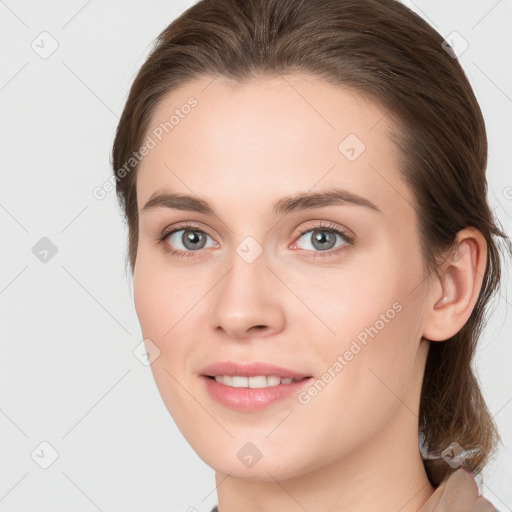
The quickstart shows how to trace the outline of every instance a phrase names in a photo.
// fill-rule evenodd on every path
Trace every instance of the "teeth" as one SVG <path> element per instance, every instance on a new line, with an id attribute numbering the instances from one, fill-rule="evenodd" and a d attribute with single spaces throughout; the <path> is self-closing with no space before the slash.
<path id="1" fill-rule="evenodd" d="M 241 376 L 226 376 L 215 376 L 216 381 L 227 386 L 234 387 L 257 388 L 262 388 L 276 386 L 280 384 L 291 384 L 292 382 L 301 380 L 302 379 L 282 378 L 278 376 L 253 376 L 249 377 Z"/>
<path id="2" fill-rule="evenodd" d="M 272 386 L 279 385 L 281 382 L 281 378 L 277 376 L 269 376 L 265 379 L 267 379 L 267 386 Z"/>
<path id="3" fill-rule="evenodd" d="M 247 377 L 239 376 L 233 376 L 232 379 L 232 387 L 248 387 L 248 379 Z"/>

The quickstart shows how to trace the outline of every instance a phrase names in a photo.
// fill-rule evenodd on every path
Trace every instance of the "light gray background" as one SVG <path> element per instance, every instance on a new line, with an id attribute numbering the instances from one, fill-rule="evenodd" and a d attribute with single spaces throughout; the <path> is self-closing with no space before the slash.
<path id="1" fill-rule="evenodd" d="M 131 281 L 124 273 L 126 232 L 113 191 L 102 202 L 94 198 L 91 191 L 111 176 L 109 160 L 114 133 L 130 85 L 158 33 L 194 1 L 166 0 L 137 1 L 83 0 L 45 2 L 0 0 L 0 127 L 1 153 L 0 214 L 2 249 L 0 256 L 0 512 L 85 511 L 208 511 L 216 502 L 214 474 L 187 444 L 164 406 L 149 369 L 132 354 L 142 337 L 133 305 Z M 485 113 L 489 139 L 489 178 L 491 203 L 508 233 L 512 218 L 512 56 L 512 0 L 434 1 L 405 2 L 446 37 L 456 30 L 470 45 L 459 57 Z M 505 443 L 479 483 L 484 494 L 503 512 L 512 508 L 512 356 L 509 290 L 511 286 L 507 270 L 496 309 L 480 343 L 476 364 L 483 389 Z M 31 250 L 45 236 L 57 247 L 57 253 L 44 264 Z M 44 470 L 39 465 L 50 460 L 51 452 L 44 440 L 56 450 L 59 458 Z M 59 46 L 47 59 L 36 53 L 50 50 L 53 39 Z"/>

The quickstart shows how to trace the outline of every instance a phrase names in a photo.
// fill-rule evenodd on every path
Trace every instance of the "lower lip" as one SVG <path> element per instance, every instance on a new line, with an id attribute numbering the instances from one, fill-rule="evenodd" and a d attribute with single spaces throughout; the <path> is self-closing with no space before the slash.
<path id="1" fill-rule="evenodd" d="M 202 376 L 208 391 L 213 398 L 225 406 L 235 410 L 246 411 L 257 411 L 269 406 L 276 402 L 290 397 L 298 393 L 310 384 L 311 377 L 305 378 L 298 382 L 294 382 L 290 384 L 281 384 L 274 386 L 262 388 L 241 388 L 233 387 L 222 384 L 211 378 Z"/>

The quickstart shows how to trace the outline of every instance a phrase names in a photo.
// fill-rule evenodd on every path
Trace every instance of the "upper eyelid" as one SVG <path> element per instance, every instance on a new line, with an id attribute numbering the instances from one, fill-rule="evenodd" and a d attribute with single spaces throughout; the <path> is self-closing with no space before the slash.
<path id="1" fill-rule="evenodd" d="M 334 222 L 325 220 L 318 220 L 316 221 L 310 221 L 314 223 L 303 228 L 294 236 L 294 242 L 307 233 L 311 231 L 318 230 L 336 231 L 341 236 L 345 236 L 348 240 L 352 240 L 356 237 L 348 229 L 337 225 Z M 207 229 L 204 229 L 194 223 L 185 222 L 184 224 L 171 227 L 162 231 L 162 238 L 166 238 L 172 234 L 187 229 L 200 231 L 204 233 L 217 243 Z"/>
<path id="2" fill-rule="evenodd" d="M 337 226 L 333 221 L 319 220 L 317 221 L 311 221 L 316 223 L 303 228 L 298 232 L 299 235 L 312 230 L 318 229 L 333 230 L 337 230 L 351 233 L 346 227 Z M 186 222 L 182 225 L 178 224 L 177 226 L 173 226 L 166 228 L 162 231 L 162 234 L 168 234 L 185 229 L 189 229 L 193 230 L 202 231 L 209 235 L 208 229 L 202 228 L 201 226 Z"/>

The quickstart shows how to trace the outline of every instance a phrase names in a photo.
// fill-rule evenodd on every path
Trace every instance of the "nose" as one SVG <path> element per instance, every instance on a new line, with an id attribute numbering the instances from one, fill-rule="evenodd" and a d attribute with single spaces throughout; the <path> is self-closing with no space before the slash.
<path id="1" fill-rule="evenodd" d="M 240 340 L 256 337 L 265 337 L 280 332 L 285 326 L 285 312 L 284 308 L 285 290 L 273 270 L 269 268 L 266 259 L 261 255 L 254 261 L 249 263 L 236 253 L 233 258 L 231 267 L 223 276 L 211 292 L 212 296 L 209 303 L 212 309 L 211 316 L 211 327 L 218 333 L 222 333 L 225 337 Z"/>

